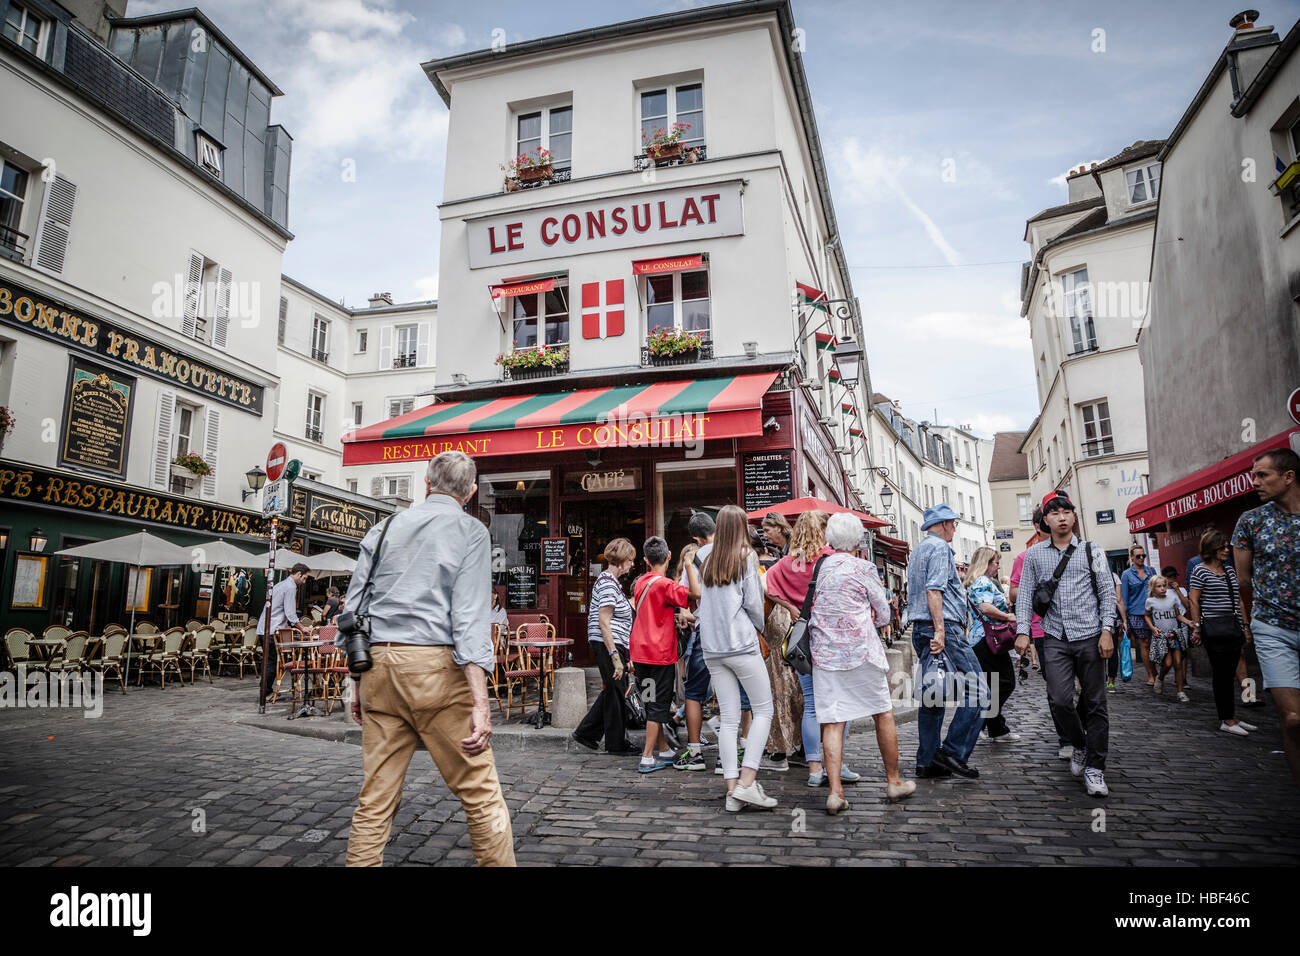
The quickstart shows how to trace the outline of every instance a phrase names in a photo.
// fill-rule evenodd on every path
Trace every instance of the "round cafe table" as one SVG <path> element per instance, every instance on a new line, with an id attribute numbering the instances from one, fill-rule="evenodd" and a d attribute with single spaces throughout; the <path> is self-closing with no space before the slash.
<path id="1" fill-rule="evenodd" d="M 531 722 L 535 722 L 535 726 L 538 730 L 551 723 L 551 715 L 547 709 L 545 687 L 547 676 L 543 669 L 539 674 L 539 703 L 537 713 Z M 510 642 L 512 646 L 523 646 L 541 648 L 555 648 L 574 644 L 574 640 L 557 638 L 538 638 L 534 639 L 518 639 Z"/>

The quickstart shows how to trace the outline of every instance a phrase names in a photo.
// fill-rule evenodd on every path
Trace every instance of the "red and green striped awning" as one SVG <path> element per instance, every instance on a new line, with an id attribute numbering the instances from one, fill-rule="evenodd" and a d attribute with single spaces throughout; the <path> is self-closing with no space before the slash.
<path id="1" fill-rule="evenodd" d="M 762 434 L 761 399 L 777 376 L 776 371 L 730 377 L 671 381 L 503 397 L 433 405 L 357 430 L 344 439 L 344 466 L 428 459 L 443 451 L 458 450 L 477 457 L 620 447 L 680 447 L 700 441 Z"/>

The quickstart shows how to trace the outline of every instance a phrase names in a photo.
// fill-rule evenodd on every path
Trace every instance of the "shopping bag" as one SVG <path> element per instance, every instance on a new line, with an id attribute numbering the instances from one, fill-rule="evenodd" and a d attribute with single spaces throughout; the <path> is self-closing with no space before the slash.
<path id="1" fill-rule="evenodd" d="M 1133 677 L 1133 661 L 1132 648 L 1129 637 L 1126 631 L 1121 640 L 1118 652 L 1120 657 L 1120 676 L 1123 681 L 1127 682 Z"/>

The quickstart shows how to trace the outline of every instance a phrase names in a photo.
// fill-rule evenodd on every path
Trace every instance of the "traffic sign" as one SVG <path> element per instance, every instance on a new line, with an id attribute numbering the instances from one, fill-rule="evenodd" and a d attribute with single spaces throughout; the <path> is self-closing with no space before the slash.
<path id="1" fill-rule="evenodd" d="M 285 444 L 277 442 L 271 448 L 268 454 L 266 468 L 268 482 L 275 482 L 279 480 L 284 472 L 287 458 L 287 450 Z"/>
<path id="2" fill-rule="evenodd" d="M 1296 388 L 1290 395 L 1288 399 L 1288 410 L 1295 423 L 1300 424 L 1300 388 Z"/>
<path id="3" fill-rule="evenodd" d="M 284 477 L 287 482 L 291 483 L 295 481 L 299 475 L 302 463 L 299 459 L 291 459 L 287 464 Z"/>
<path id="4" fill-rule="evenodd" d="M 289 483 L 287 479 L 281 479 L 269 482 L 265 485 L 262 511 L 263 517 L 268 517 L 282 515 L 287 512 L 289 503 Z"/>

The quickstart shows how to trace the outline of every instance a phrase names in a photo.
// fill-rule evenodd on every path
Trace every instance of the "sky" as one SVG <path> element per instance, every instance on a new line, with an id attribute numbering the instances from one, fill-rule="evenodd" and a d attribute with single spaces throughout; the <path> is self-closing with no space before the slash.
<path id="1" fill-rule="evenodd" d="M 1064 174 L 1072 167 L 1108 158 L 1137 140 L 1166 138 L 1232 34 L 1227 22 L 1242 7 L 1202 0 L 1055 2 L 879 2 L 875 0 L 792 0 L 796 25 L 804 30 L 804 58 L 843 245 L 862 310 L 872 384 L 915 419 L 970 426 L 979 434 L 1026 429 L 1038 411 L 1028 324 L 1019 314 L 1020 263 L 1028 258 L 1024 221 L 1043 209 L 1066 201 Z M 704 5 L 683 0 L 624 0 L 616 5 L 589 0 L 438 2 L 399 0 L 203 0 L 200 7 L 286 94 L 274 101 L 272 117 L 294 137 L 288 226 L 296 234 L 284 257 L 285 273 L 332 298 L 360 307 L 376 291 L 391 291 L 396 301 L 437 298 L 439 229 L 448 111 L 418 65 L 425 60 L 490 47 L 495 33 L 513 42 Z M 1300 0 L 1271 1 L 1258 20 L 1284 34 L 1300 15 Z M 129 0 L 128 16 L 182 7 L 173 0 Z"/>

